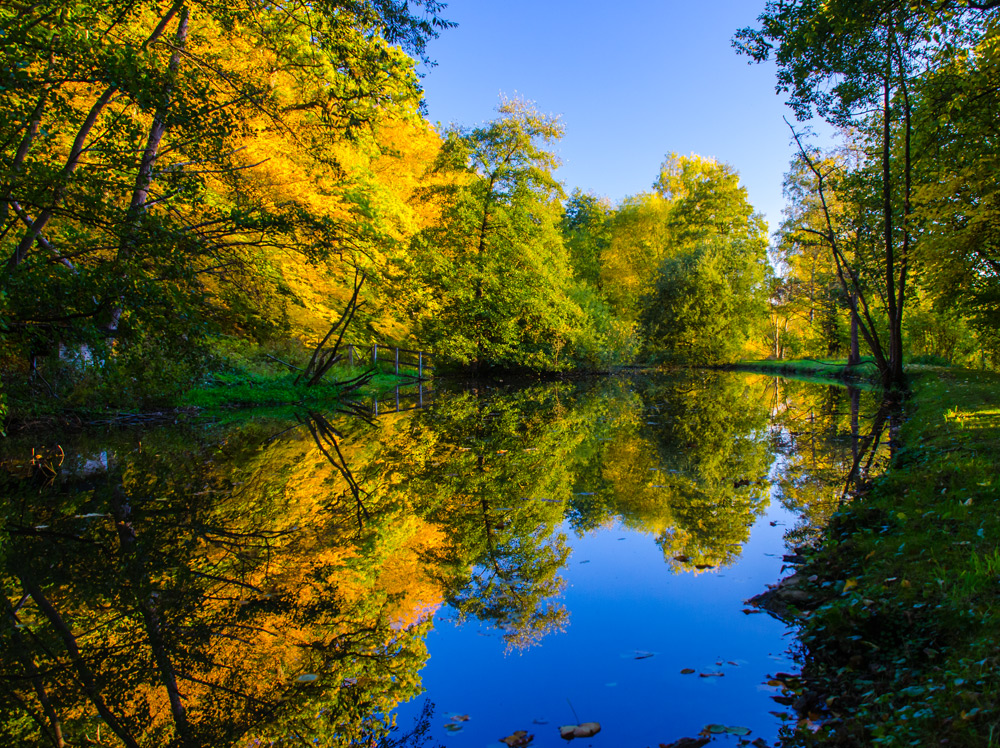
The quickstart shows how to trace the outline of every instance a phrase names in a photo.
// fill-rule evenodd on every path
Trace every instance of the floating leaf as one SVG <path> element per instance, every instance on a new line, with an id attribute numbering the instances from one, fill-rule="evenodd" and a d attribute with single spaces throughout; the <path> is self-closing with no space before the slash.
<path id="1" fill-rule="evenodd" d="M 447 723 L 443 726 L 446 731 L 454 733 L 461 732 L 463 728 L 462 725 L 453 723 Z"/>
<path id="2" fill-rule="evenodd" d="M 509 748 L 523 748 L 530 745 L 535 735 L 530 734 L 523 730 L 519 730 L 514 732 L 510 735 L 500 739 L 500 742 L 502 742 L 509 746 Z"/>
<path id="3" fill-rule="evenodd" d="M 658 748 L 700 748 L 712 741 L 710 738 L 688 738 L 686 737 L 669 744 L 660 743 Z"/>
<path id="4" fill-rule="evenodd" d="M 591 737 L 597 734 L 601 731 L 601 727 L 599 723 L 595 722 L 585 722 L 576 727 L 574 731 L 574 737 L 580 738 L 583 737 Z"/>
<path id="5" fill-rule="evenodd" d="M 739 736 L 745 736 L 750 734 L 751 730 L 745 727 L 733 726 L 727 726 L 719 724 L 709 724 L 702 730 L 702 734 L 714 735 L 729 734 Z"/>
<path id="6" fill-rule="evenodd" d="M 685 668 L 680 671 L 680 673 L 685 675 L 690 674 L 696 673 L 695 669 L 689 668 Z"/>
<path id="7" fill-rule="evenodd" d="M 575 738 L 582 738 L 591 737 L 597 734 L 601 731 L 601 727 L 599 723 L 595 722 L 585 722 L 578 725 L 564 725 L 559 727 L 560 737 L 566 740 L 571 740 Z"/>
<path id="8" fill-rule="evenodd" d="M 720 672 L 702 672 L 704 673 L 699 673 L 700 677 L 704 678 L 713 677 L 724 677 L 724 673 Z"/>

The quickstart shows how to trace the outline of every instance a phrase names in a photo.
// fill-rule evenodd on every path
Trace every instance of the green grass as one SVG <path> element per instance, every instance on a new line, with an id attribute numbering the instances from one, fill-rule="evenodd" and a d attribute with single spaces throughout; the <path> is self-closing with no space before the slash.
<path id="1" fill-rule="evenodd" d="M 814 359 L 810 358 L 777 360 L 771 359 L 752 361 L 743 361 L 734 366 L 747 367 L 763 371 L 774 371 L 778 373 L 792 372 L 836 377 L 841 378 L 846 376 L 864 378 L 871 377 L 877 373 L 873 360 L 869 357 L 862 357 L 861 363 L 856 366 L 848 367 L 846 359 Z"/>
<path id="2" fill-rule="evenodd" d="M 846 359 L 788 359 L 778 360 L 770 359 L 740 362 L 723 366 L 724 369 L 758 372 L 802 381 L 818 383 L 849 383 L 856 387 L 867 390 L 877 386 L 878 373 L 871 357 L 863 357 L 859 365 L 848 368 Z"/>
<path id="3" fill-rule="evenodd" d="M 821 548 L 812 555 L 803 573 L 817 576 L 816 591 L 823 595 L 823 581 L 834 583 L 824 589 L 845 589 L 812 611 L 803 623 L 802 641 L 806 649 L 805 694 L 820 695 L 836 719 L 814 735 L 802 729 L 788 745 L 1000 746 L 1000 375 L 927 366 L 910 368 L 912 395 L 906 404 L 893 466 L 868 491 L 834 516 Z"/>
<path id="4" fill-rule="evenodd" d="M 207 378 L 203 385 L 185 392 L 174 401 L 176 407 L 194 407 L 202 409 L 264 407 L 308 403 L 330 402 L 347 396 L 353 398 L 380 393 L 415 381 L 416 372 L 402 367 L 398 377 L 393 371 L 380 370 L 376 376 L 358 390 L 349 391 L 338 383 L 356 377 L 364 372 L 364 368 L 334 368 L 324 378 L 322 382 L 310 387 L 295 383 L 296 373 L 276 373 L 271 375 L 244 371 L 214 373 Z"/>

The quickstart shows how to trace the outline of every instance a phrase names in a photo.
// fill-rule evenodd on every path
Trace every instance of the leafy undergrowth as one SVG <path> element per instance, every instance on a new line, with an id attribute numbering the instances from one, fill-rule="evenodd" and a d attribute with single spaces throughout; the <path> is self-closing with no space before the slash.
<path id="1" fill-rule="evenodd" d="M 804 615 L 801 638 L 805 651 L 804 686 L 798 706 L 813 715 L 808 728 L 786 737 L 782 745 L 1000 746 L 1000 431 L 1000 375 L 956 369 L 915 367 L 910 371 L 912 395 L 906 406 L 892 467 L 868 492 L 835 514 L 823 544 L 800 571 L 805 578 L 820 579 L 837 594 Z"/>
<path id="2" fill-rule="evenodd" d="M 363 373 L 364 369 L 334 369 L 328 373 L 324 382 L 311 387 L 295 383 L 295 373 L 272 376 L 242 373 L 215 373 L 208 378 L 203 386 L 187 391 L 174 402 L 179 407 L 194 407 L 206 409 L 237 407 L 277 406 L 291 404 L 333 401 L 348 395 L 352 398 L 379 393 L 393 388 L 398 385 L 412 384 L 417 380 L 415 371 L 408 376 L 404 369 L 398 377 L 394 372 L 379 372 L 359 390 L 351 391 L 337 382 L 353 379 Z"/>

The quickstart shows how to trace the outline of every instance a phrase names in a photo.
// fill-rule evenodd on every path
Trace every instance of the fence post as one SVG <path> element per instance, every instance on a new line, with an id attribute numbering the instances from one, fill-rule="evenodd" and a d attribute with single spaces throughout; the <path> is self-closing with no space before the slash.
<path id="1" fill-rule="evenodd" d="M 348 344 L 348 355 L 349 367 L 352 368 L 354 367 L 354 348 L 353 344 Z"/>
<path id="2" fill-rule="evenodd" d="M 397 385 L 395 389 L 395 396 L 396 412 L 398 413 L 400 409 L 400 387 Z"/>
<path id="3" fill-rule="evenodd" d="M 373 343 L 372 348 L 372 355 L 371 359 L 373 368 L 377 363 L 377 358 L 378 350 L 377 343 Z"/>
<path id="4" fill-rule="evenodd" d="M 399 349 L 397 346 L 395 349 L 395 374 L 398 375 L 399 373 Z M 397 411 L 398 409 L 398 402 L 397 404 Z"/>
<path id="5" fill-rule="evenodd" d="M 418 378 L 423 379 L 423 356 L 422 351 L 418 351 Z"/>
<path id="6" fill-rule="evenodd" d="M 423 396 L 424 392 L 423 383 L 421 382 L 418 387 L 419 397 L 419 407 L 423 408 Z"/>

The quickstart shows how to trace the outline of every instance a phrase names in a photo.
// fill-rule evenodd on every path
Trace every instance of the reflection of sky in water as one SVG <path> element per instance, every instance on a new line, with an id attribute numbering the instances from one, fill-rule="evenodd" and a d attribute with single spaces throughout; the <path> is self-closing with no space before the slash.
<path id="1" fill-rule="evenodd" d="M 618 527 L 598 530 L 578 539 L 565 527 L 573 551 L 563 575 L 567 582 L 564 598 L 570 621 L 565 633 L 554 633 L 523 653 L 506 653 L 502 638 L 473 620 L 457 627 L 446 609 L 439 610 L 427 641 L 431 659 L 421 673 L 426 694 L 398 711 L 398 726 L 407 730 L 425 697 L 435 702 L 434 738 L 456 746 L 502 745 L 498 739 L 520 729 L 536 735 L 532 746 L 563 746 L 557 727 L 564 724 L 580 721 L 599 721 L 603 731 L 595 738 L 574 740 L 572 745 L 653 746 L 696 734 L 709 723 L 750 727 L 753 738 L 775 739 L 781 722 L 768 711 L 779 710 L 765 684 L 769 674 L 789 669 L 787 627 L 765 614 L 743 614 L 744 601 L 780 578 L 784 528 L 795 519 L 775 501 L 757 522 L 737 564 L 716 571 L 672 573 L 653 537 Z M 442 729 L 450 714 L 470 715 L 459 734 Z M 724 677 L 700 677 L 708 672 L 723 672 Z M 695 668 L 695 674 L 681 675 L 684 668 Z"/>

